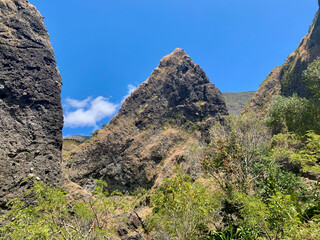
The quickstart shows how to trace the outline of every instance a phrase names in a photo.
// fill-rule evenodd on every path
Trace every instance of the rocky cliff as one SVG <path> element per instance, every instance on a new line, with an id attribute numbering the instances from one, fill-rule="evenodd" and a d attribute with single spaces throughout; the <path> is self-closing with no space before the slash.
<path id="1" fill-rule="evenodd" d="M 141 187 L 150 187 L 164 177 L 170 176 L 176 164 L 181 164 L 188 168 L 189 172 L 195 170 L 196 162 L 191 162 L 185 157 L 185 153 L 191 146 L 200 144 L 208 140 L 208 129 L 217 121 L 222 121 L 224 116 L 228 114 L 222 94 L 209 80 L 205 73 L 198 65 L 194 64 L 190 57 L 181 49 L 176 49 L 173 53 L 163 58 L 158 66 L 152 73 L 149 78 L 132 93 L 123 104 L 119 112 L 104 129 L 100 130 L 97 134 L 88 141 L 80 145 L 77 149 L 65 154 L 65 168 L 70 179 L 89 189 L 93 184 L 93 180 L 102 178 L 106 180 L 111 190 L 116 189 L 123 191 L 131 191 Z"/>
<path id="2" fill-rule="evenodd" d="M 276 67 L 262 84 L 259 89 L 243 112 L 248 112 L 252 111 L 258 113 L 266 113 L 268 107 L 272 101 L 274 95 L 280 94 L 286 96 L 290 96 L 296 92 L 299 96 L 308 98 L 311 94 L 306 87 L 303 81 L 302 76 L 303 71 L 307 69 L 308 64 L 320 57 L 320 19 L 317 12 L 317 14 L 308 34 L 303 38 L 298 47 L 293 53 L 289 55 L 285 63 L 280 67 Z"/>
<path id="3" fill-rule="evenodd" d="M 32 175 L 54 185 L 61 183 L 61 170 L 60 166 L 61 156 L 63 116 L 60 98 L 61 84 L 61 77 L 57 69 L 54 55 L 42 17 L 36 9 L 25 0 L 0 0 L 0 205 L 3 209 L 7 201 L 21 193 L 25 189 L 20 185 L 25 177 Z"/>
<path id="4" fill-rule="evenodd" d="M 320 55 L 320 19 L 317 13 L 315 20 L 314 18 L 314 23 L 311 27 L 309 33 L 303 38 L 298 47 L 291 55 L 289 55 L 285 63 L 281 68 L 280 74 L 281 94 L 286 96 L 290 96 L 295 93 L 302 97 L 310 97 L 310 93 L 306 87 L 302 80 L 302 75 L 303 71 L 307 69 L 309 63 L 310 63 L 317 59 Z"/>

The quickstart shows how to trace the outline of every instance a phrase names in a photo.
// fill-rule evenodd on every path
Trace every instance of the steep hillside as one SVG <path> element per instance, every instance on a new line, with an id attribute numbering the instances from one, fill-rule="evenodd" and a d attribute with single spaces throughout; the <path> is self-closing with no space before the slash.
<path id="1" fill-rule="evenodd" d="M 61 170 L 60 166 L 61 158 L 62 136 L 63 117 L 60 99 L 60 93 L 62 84 L 60 75 L 56 67 L 56 61 L 42 17 L 36 9 L 25 0 L 0 0 L 0 109 L 0 207 L 4 209 L 6 201 L 20 194 L 25 189 L 20 185 L 25 177 L 32 175 L 54 185 L 61 183 Z"/>
<path id="2" fill-rule="evenodd" d="M 196 172 L 197 162 L 191 162 L 185 157 L 185 153 L 192 147 L 208 141 L 209 129 L 216 121 L 223 121 L 223 117 L 228 114 L 223 98 L 220 92 L 209 80 L 205 73 L 198 65 L 194 64 L 190 57 L 181 49 L 176 49 L 173 53 L 163 58 L 157 68 L 153 71 L 148 80 L 139 86 L 126 100 L 118 113 L 104 129 L 100 130 L 98 134 L 72 151 L 65 154 L 66 172 L 71 180 L 87 188 L 92 186 L 95 179 L 104 178 L 111 189 L 119 189 L 123 191 L 131 191 L 141 187 L 150 187 L 162 178 L 171 175 L 176 164 L 181 163 L 190 172 Z"/>
<path id="3" fill-rule="evenodd" d="M 271 72 L 267 78 L 262 83 L 260 87 L 256 93 L 253 96 L 247 105 L 242 111 L 242 113 L 253 112 L 260 115 L 266 115 L 267 111 L 268 108 L 274 96 L 280 94 L 281 89 L 279 77 L 280 77 L 280 71 L 281 67 L 275 67 Z"/>
<path id="4" fill-rule="evenodd" d="M 280 94 L 286 96 L 290 96 L 295 93 L 302 97 L 310 98 L 310 93 L 303 82 L 302 75 L 303 71 L 307 69 L 308 64 L 312 62 L 320 56 L 320 19 L 317 13 L 313 23 L 308 34 L 303 38 L 298 47 L 293 53 L 289 55 L 285 63 L 280 67 L 275 67 L 270 74 L 253 97 L 248 105 L 244 110 L 244 113 L 252 111 L 258 113 L 265 113 L 272 100 L 274 95 Z"/>
<path id="5" fill-rule="evenodd" d="M 294 93 L 298 93 L 299 96 L 309 98 L 310 94 L 302 80 L 302 75 L 303 71 L 307 69 L 308 64 L 312 62 L 320 56 L 320 19 L 317 13 L 316 18 L 312 27 L 311 28 L 309 33 L 303 38 L 298 47 L 292 54 L 288 56 L 287 60 L 281 69 L 280 74 L 281 94 L 286 96 L 290 96 Z"/>
<path id="6" fill-rule="evenodd" d="M 255 92 L 256 91 L 246 91 L 244 92 L 224 92 L 222 93 L 226 103 L 227 108 L 230 114 L 235 115 L 237 116 L 241 114 L 242 109 L 246 106 Z"/>

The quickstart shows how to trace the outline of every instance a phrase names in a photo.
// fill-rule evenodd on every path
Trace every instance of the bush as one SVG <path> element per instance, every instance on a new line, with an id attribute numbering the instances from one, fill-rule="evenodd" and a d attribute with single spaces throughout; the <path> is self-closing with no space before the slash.
<path id="1" fill-rule="evenodd" d="M 320 174 L 320 135 L 315 134 L 315 133 L 311 131 L 306 134 L 307 139 L 304 147 L 303 147 L 298 151 L 292 154 L 290 158 L 291 160 L 292 161 L 301 165 L 301 170 L 306 173 L 309 172 L 318 175 Z"/>
<path id="2" fill-rule="evenodd" d="M 268 118 L 267 123 L 273 130 L 274 134 L 287 131 L 296 133 L 302 136 L 306 134 L 307 131 L 312 130 L 317 133 L 320 133 L 320 111 L 319 107 L 307 99 L 298 97 L 296 94 L 291 97 L 276 96 L 273 103 L 270 105 Z"/>
<path id="3" fill-rule="evenodd" d="M 26 198 L 23 199 L 17 198 L 8 203 L 11 208 L 8 214 L 1 216 L 0 221 L 3 225 L 0 228 L 0 239 L 88 239 L 108 239 L 114 232 L 112 224 L 119 220 L 114 217 L 117 211 L 125 212 L 129 210 L 131 206 L 125 198 L 115 197 L 105 197 L 107 193 L 104 190 L 106 185 L 103 181 L 98 181 L 96 190 L 94 192 L 94 196 L 78 201 L 72 205 L 69 201 L 64 190 L 60 189 L 55 189 L 40 181 L 35 181 L 31 189 L 26 192 Z M 26 202 L 29 198 L 33 199 L 32 204 Z"/>
<path id="4" fill-rule="evenodd" d="M 213 213 L 218 205 L 218 201 L 215 199 L 214 194 L 210 194 L 207 188 L 198 183 L 192 183 L 190 177 L 182 173 L 178 173 L 177 176 L 172 179 L 166 179 L 152 197 L 153 213 L 148 222 L 149 229 L 153 229 L 157 231 L 158 237 L 166 239 L 175 239 L 186 240 L 201 239 L 201 237 L 205 237 L 208 230 L 208 223 L 213 217 Z"/>
<path id="5" fill-rule="evenodd" d="M 320 57 L 315 60 L 315 61 L 308 65 L 308 67 L 303 73 L 303 80 L 307 87 L 311 92 L 312 94 L 312 98 L 311 98 L 316 104 L 320 104 Z"/>
<path id="6" fill-rule="evenodd" d="M 260 121 L 252 115 L 245 115 L 245 116 L 230 118 L 226 127 L 216 126 L 212 129 L 213 140 L 208 148 L 204 158 L 201 160 L 201 164 L 205 172 L 210 176 L 216 180 L 222 190 L 230 197 L 234 189 L 245 193 L 250 191 L 254 180 L 259 173 L 259 169 L 255 167 L 263 160 L 261 157 L 266 149 L 270 135 L 267 128 L 262 121 Z"/>

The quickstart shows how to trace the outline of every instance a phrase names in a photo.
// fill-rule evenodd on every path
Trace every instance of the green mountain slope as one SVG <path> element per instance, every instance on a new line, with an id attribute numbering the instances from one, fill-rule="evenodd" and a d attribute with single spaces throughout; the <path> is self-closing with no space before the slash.
<path id="1" fill-rule="evenodd" d="M 226 104 L 228 110 L 230 114 L 235 115 L 240 115 L 240 114 L 242 110 L 248 103 L 252 96 L 254 95 L 255 91 L 246 91 L 244 92 L 226 92 L 222 93 L 224 97 Z"/>

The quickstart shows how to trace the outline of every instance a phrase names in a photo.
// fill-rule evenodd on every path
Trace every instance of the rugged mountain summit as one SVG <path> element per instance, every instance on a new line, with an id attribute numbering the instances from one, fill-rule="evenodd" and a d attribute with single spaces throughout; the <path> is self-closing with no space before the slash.
<path id="1" fill-rule="evenodd" d="M 176 49 L 173 53 L 163 58 L 157 68 L 153 71 L 148 80 L 139 86 L 126 100 L 118 113 L 105 128 L 99 131 L 96 136 L 79 146 L 75 150 L 65 154 L 66 170 L 71 180 L 89 188 L 94 179 L 104 178 L 108 183 L 110 188 L 130 191 L 140 187 L 151 187 L 155 182 L 163 177 L 172 174 L 172 170 L 177 163 L 185 162 L 190 171 L 192 163 L 187 161 L 184 157 L 185 151 L 194 143 L 198 144 L 207 140 L 208 130 L 216 121 L 222 121 L 224 116 L 228 114 L 223 98 L 220 92 L 209 80 L 205 73 L 198 65 L 194 64 L 190 57 L 181 49 Z"/>
<path id="2" fill-rule="evenodd" d="M 280 94 L 286 96 L 290 96 L 295 93 L 302 97 L 310 98 L 310 93 L 303 82 L 302 75 L 303 71 L 307 69 L 308 64 L 320 57 L 320 19 L 317 13 L 313 24 L 310 29 L 309 33 L 303 38 L 298 47 L 293 53 L 289 55 L 285 63 L 280 67 L 276 67 L 262 84 L 259 89 L 243 112 L 253 111 L 257 113 L 265 113 L 272 100 L 274 95 Z"/>
<path id="3" fill-rule="evenodd" d="M 4 207 L 6 201 L 19 194 L 24 190 L 19 183 L 30 174 L 54 185 L 61 182 L 60 169 L 63 119 L 60 97 L 61 85 L 61 77 L 57 69 L 54 55 L 42 17 L 35 7 L 29 4 L 27 0 L 0 0 L 0 206 Z"/>
<path id="4" fill-rule="evenodd" d="M 173 53 L 163 58 L 158 67 L 152 73 L 148 80 L 144 83 L 124 102 L 123 106 L 120 110 L 119 115 L 127 115 L 137 117 L 135 124 L 139 129 L 145 128 L 148 124 L 161 123 L 169 118 L 178 119 L 182 125 L 187 121 L 196 122 L 204 119 L 209 116 L 215 116 L 219 113 L 225 114 L 220 107 L 224 102 L 219 90 L 212 85 L 205 73 L 199 66 L 194 64 L 189 56 L 181 49 L 176 49 Z"/>

